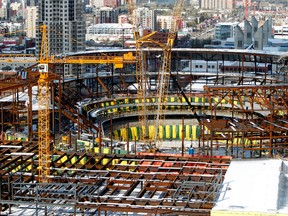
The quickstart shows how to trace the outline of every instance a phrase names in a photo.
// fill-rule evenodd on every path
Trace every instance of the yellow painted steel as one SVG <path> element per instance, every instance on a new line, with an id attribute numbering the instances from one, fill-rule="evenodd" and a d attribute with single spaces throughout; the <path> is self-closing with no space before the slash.
<path id="1" fill-rule="evenodd" d="M 65 156 L 61 158 L 60 161 L 62 163 L 63 163 L 68 159 L 67 156 Z"/>
<path id="2" fill-rule="evenodd" d="M 141 126 L 142 132 L 140 133 L 145 134 L 146 134 L 146 131 L 147 129 L 149 134 L 149 129 L 145 128 L 147 127 L 143 125 Z"/>
<path id="3" fill-rule="evenodd" d="M 191 139 L 190 129 L 190 125 L 185 125 L 185 129 L 186 139 L 189 140 Z"/>
<path id="4" fill-rule="evenodd" d="M 123 68 L 123 64 L 126 63 L 135 63 L 136 59 L 132 52 L 128 52 L 130 53 L 125 54 L 122 56 L 68 56 L 64 58 L 56 59 L 58 58 L 52 58 L 48 61 L 51 63 L 71 64 L 114 64 L 114 68 Z"/>
<path id="5" fill-rule="evenodd" d="M 131 127 L 132 139 L 133 140 L 139 140 L 138 134 L 137 131 L 137 127 Z"/>
<path id="6" fill-rule="evenodd" d="M 182 132 L 183 126 L 181 125 L 179 125 L 179 129 L 178 134 L 179 132 L 179 138 L 182 139 Z M 184 138 L 185 138 L 185 137 L 184 136 Z"/>
<path id="7" fill-rule="evenodd" d="M 198 127 L 193 125 L 192 128 L 192 140 L 197 140 L 196 132 L 197 130 L 196 131 L 197 128 Z"/>
<path id="8" fill-rule="evenodd" d="M 126 128 L 121 128 L 120 130 L 121 140 L 126 141 L 127 137 L 127 132 Z"/>
<path id="9" fill-rule="evenodd" d="M 80 164 L 84 165 L 86 161 L 86 158 L 84 157 L 80 160 Z"/>
<path id="10" fill-rule="evenodd" d="M 119 163 L 119 159 L 116 159 L 112 160 L 112 165 L 115 165 Z"/>
<path id="11" fill-rule="evenodd" d="M 156 131 L 155 130 L 155 126 L 153 125 L 149 125 L 149 139 L 153 139 Z"/>
<path id="12" fill-rule="evenodd" d="M 110 148 L 106 147 L 104 147 L 103 149 L 102 147 L 102 152 L 105 154 L 110 154 Z"/>
<path id="13" fill-rule="evenodd" d="M 172 125 L 172 139 L 176 139 L 177 135 L 177 131 L 176 131 L 177 129 L 176 125 Z"/>
<path id="14" fill-rule="evenodd" d="M 159 127 L 159 138 L 162 139 L 164 138 L 164 127 L 165 126 L 161 125 Z"/>
<path id="15" fill-rule="evenodd" d="M 121 161 L 121 163 L 119 164 L 125 165 L 129 164 L 126 162 L 128 161 Z"/>
<path id="16" fill-rule="evenodd" d="M 77 157 L 76 156 L 71 159 L 71 164 L 75 164 L 76 160 L 77 162 Z"/>
<path id="17" fill-rule="evenodd" d="M 108 163 L 109 159 L 108 158 L 104 158 L 102 161 L 102 165 L 106 165 Z"/>
<path id="18" fill-rule="evenodd" d="M 170 134 L 171 136 L 170 131 L 170 125 L 166 125 L 165 127 L 166 135 L 166 139 L 170 139 L 171 138 Z"/>

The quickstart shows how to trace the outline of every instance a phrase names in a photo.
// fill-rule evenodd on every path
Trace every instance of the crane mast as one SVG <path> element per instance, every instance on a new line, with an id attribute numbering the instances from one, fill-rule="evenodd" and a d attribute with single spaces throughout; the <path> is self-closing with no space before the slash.
<path id="1" fill-rule="evenodd" d="M 154 143 L 158 148 L 160 144 L 160 138 L 159 134 L 164 133 L 158 129 L 160 129 L 160 125 L 164 125 L 165 115 L 163 107 L 166 107 L 166 100 L 168 93 L 169 85 L 170 81 L 171 63 L 171 53 L 172 49 L 179 26 L 181 19 L 181 13 L 183 9 L 184 5 L 184 0 L 179 0 L 175 2 L 173 10 L 172 17 L 173 23 L 172 27 L 169 31 L 166 45 L 162 47 L 163 51 L 163 56 L 162 63 L 158 77 L 157 100 L 157 110 L 154 121 L 155 132 L 154 135 Z"/>
<path id="2" fill-rule="evenodd" d="M 139 23 L 137 23 L 137 17 L 133 16 L 134 9 L 135 7 L 133 3 L 133 0 L 125 0 L 128 5 L 128 12 L 129 20 L 133 27 L 132 26 L 134 37 L 136 44 L 136 82 L 138 85 L 137 92 L 138 98 L 143 100 L 143 104 L 142 108 L 139 112 L 138 118 L 140 130 L 140 140 L 145 140 L 148 136 L 148 109 L 146 105 L 147 99 L 147 85 L 148 85 L 146 73 L 145 74 L 146 68 L 146 57 L 143 51 L 142 47 L 143 43 L 148 42 L 149 37 L 150 37 L 157 32 L 154 32 L 146 36 L 142 37 L 140 37 L 139 28 Z"/>
<path id="3" fill-rule="evenodd" d="M 40 26 L 40 31 L 42 35 L 42 39 L 40 53 L 39 64 L 38 68 L 40 75 L 38 82 L 38 138 L 39 160 L 39 182 L 49 182 L 50 168 L 51 159 L 50 150 L 50 127 L 49 110 L 50 98 L 48 70 L 48 65 L 49 59 L 48 55 L 49 51 L 47 33 L 47 26 Z"/>

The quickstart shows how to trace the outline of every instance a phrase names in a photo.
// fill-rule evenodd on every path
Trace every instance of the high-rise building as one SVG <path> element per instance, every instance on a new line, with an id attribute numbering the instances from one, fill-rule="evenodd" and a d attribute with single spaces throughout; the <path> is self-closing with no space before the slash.
<path id="1" fill-rule="evenodd" d="M 95 24 L 102 23 L 117 23 L 118 19 L 118 15 L 119 13 L 118 9 L 114 9 L 111 7 L 102 7 L 100 8 L 95 8 L 94 12 L 95 18 Z"/>
<path id="2" fill-rule="evenodd" d="M 6 19 L 7 17 L 7 1 L 5 0 L 0 0 L 0 18 L 2 19 Z"/>
<path id="3" fill-rule="evenodd" d="M 49 55 L 59 55 L 71 52 L 75 52 L 82 51 L 86 48 L 84 47 L 85 37 L 85 23 L 83 19 L 82 12 L 82 0 L 63 0 L 59 1 L 53 0 L 40 0 L 39 3 L 38 24 L 39 26 L 43 25 L 47 25 L 47 33 L 49 45 Z M 64 65 L 64 76 L 73 73 L 79 73 L 79 70 L 75 71 L 76 66 L 68 65 Z M 38 55 L 41 43 L 41 35 L 38 30 L 38 36 L 36 40 L 38 47 L 37 53 Z M 63 73 L 63 69 L 55 71 L 57 73 Z"/>
<path id="4" fill-rule="evenodd" d="M 235 6 L 235 0 L 199 0 L 199 5 L 201 9 L 233 9 Z"/>
<path id="5" fill-rule="evenodd" d="M 38 0 L 27 0 L 27 6 L 37 6 L 38 4 Z"/>
<path id="6" fill-rule="evenodd" d="M 83 43 L 85 39 L 85 22 L 84 22 L 81 10 L 82 3 L 81 0 L 71 0 L 53 1 L 41 0 L 39 3 L 39 25 L 46 25 L 48 31 L 49 49 L 50 55 L 62 54 L 64 53 L 81 51 L 84 50 Z"/>
<path id="7" fill-rule="evenodd" d="M 133 15 L 134 23 L 142 27 L 143 28 L 149 28 L 153 30 L 155 29 L 155 18 L 154 11 L 146 7 L 140 7 L 142 8 L 138 8 L 133 11 Z"/>
<path id="8" fill-rule="evenodd" d="M 157 28 L 158 32 L 159 30 L 170 29 L 172 28 L 173 22 L 173 18 L 172 16 L 162 15 L 158 15 L 156 20 L 157 24 L 156 30 Z"/>
<path id="9" fill-rule="evenodd" d="M 29 7 L 26 8 L 26 20 L 25 25 L 26 33 L 27 37 L 36 38 L 36 29 L 37 13 L 37 7 L 33 6 Z"/>

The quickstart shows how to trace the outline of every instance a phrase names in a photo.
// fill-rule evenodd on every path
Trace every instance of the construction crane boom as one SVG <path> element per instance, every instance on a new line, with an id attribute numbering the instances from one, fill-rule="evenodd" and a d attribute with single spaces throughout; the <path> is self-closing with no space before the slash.
<path id="1" fill-rule="evenodd" d="M 138 23 L 137 22 L 138 18 L 133 16 L 135 5 L 133 4 L 133 0 L 125 0 L 128 5 L 128 12 L 129 20 L 133 27 L 134 41 L 135 39 L 136 45 L 136 83 L 138 84 L 137 93 L 139 97 L 143 100 L 143 104 L 142 108 L 139 113 L 138 116 L 140 131 L 140 140 L 146 142 L 147 138 L 149 138 L 148 129 L 148 109 L 146 105 L 147 104 L 148 96 L 147 98 L 148 90 L 148 84 L 146 70 L 146 57 L 143 51 L 143 44 L 148 44 L 152 42 L 153 43 L 150 39 L 150 37 L 156 33 L 158 32 L 153 32 L 147 35 L 141 37 L 139 32 L 139 28 L 140 24 Z"/>
<path id="2" fill-rule="evenodd" d="M 172 17 L 173 23 L 172 27 L 169 31 L 166 45 L 162 48 L 163 50 L 163 57 L 159 75 L 158 77 L 157 100 L 157 110 L 154 121 L 155 127 L 154 140 L 154 144 L 155 144 L 157 148 L 160 144 L 159 145 L 160 140 L 160 136 L 158 135 L 162 132 L 159 131 L 160 125 L 163 125 L 163 123 L 165 116 L 163 108 L 164 108 L 167 101 L 166 102 L 166 97 L 168 93 L 169 83 L 170 83 L 171 63 L 171 54 L 172 48 L 174 44 L 175 38 L 179 28 L 179 26 L 181 19 L 181 13 L 183 9 L 184 5 L 184 0 L 178 0 L 177 2 L 176 0 L 173 10 Z"/>

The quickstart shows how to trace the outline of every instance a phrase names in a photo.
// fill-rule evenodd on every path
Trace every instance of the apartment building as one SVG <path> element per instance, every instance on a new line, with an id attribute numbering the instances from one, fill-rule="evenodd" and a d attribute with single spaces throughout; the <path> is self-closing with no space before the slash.
<path id="1" fill-rule="evenodd" d="M 117 23 L 118 21 L 118 13 L 119 15 L 118 9 L 114 9 L 111 7 L 102 7 L 98 8 L 95 8 L 94 11 L 94 24 L 105 23 Z"/>
<path id="2" fill-rule="evenodd" d="M 215 9 L 213 10 L 221 9 L 219 10 L 226 9 L 234 9 L 235 7 L 235 0 L 199 0 L 199 5 L 201 9 Z"/>
<path id="3" fill-rule="evenodd" d="M 27 37 L 36 38 L 36 28 L 37 14 L 38 10 L 37 7 L 33 6 L 29 7 L 26 8 L 27 13 L 26 11 L 25 29 Z"/>
<path id="4" fill-rule="evenodd" d="M 143 28 L 149 28 L 153 30 L 155 29 L 155 15 L 154 10 L 152 10 L 146 7 L 142 7 L 135 9 L 133 12 L 133 16 L 134 22 L 132 23 L 135 23 Z"/>
<path id="5" fill-rule="evenodd" d="M 81 4 L 81 0 L 72 0 L 55 1 L 57 0 L 50 1 L 42 0 L 39 4 L 39 25 L 46 25 L 48 29 L 48 34 L 50 49 L 50 54 L 60 54 L 64 53 L 80 51 L 84 50 L 83 44 L 85 36 L 85 23 L 82 19 Z"/>
<path id="6" fill-rule="evenodd" d="M 48 1 L 46 0 L 41 0 L 39 3 L 39 13 L 38 25 L 46 25 L 48 30 L 47 34 L 49 42 L 49 55 L 60 55 L 71 52 L 83 51 L 85 49 L 84 45 L 85 39 L 85 22 L 83 21 L 82 10 L 82 0 L 61 0 L 63 1 L 53 0 Z M 64 75 L 79 72 L 75 71 L 77 66 L 69 65 L 64 65 Z M 36 53 L 39 54 L 39 52 L 41 41 L 41 35 L 38 29 L 37 33 L 38 35 L 36 43 L 38 44 L 38 47 Z M 63 74 L 63 69 L 55 72 Z"/>

